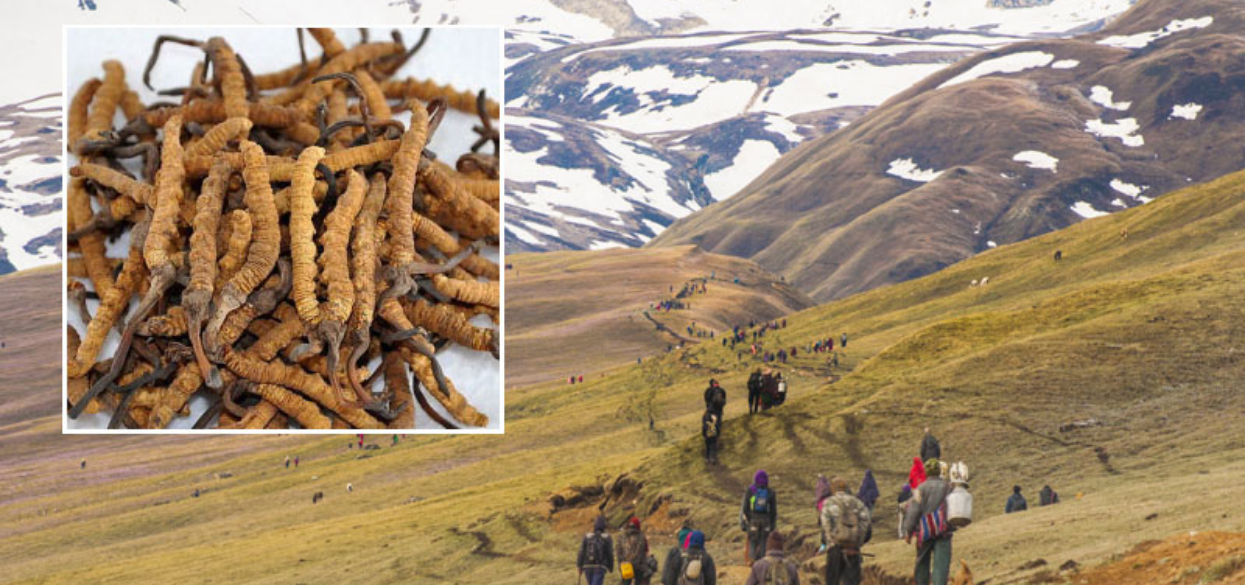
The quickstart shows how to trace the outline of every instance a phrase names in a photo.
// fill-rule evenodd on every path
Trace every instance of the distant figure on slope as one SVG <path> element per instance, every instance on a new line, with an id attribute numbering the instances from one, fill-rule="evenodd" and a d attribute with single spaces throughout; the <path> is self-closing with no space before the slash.
<path id="1" fill-rule="evenodd" d="M 823 530 L 823 537 L 830 546 L 827 550 L 826 585 L 860 585 L 862 577 L 861 569 L 862 561 L 860 548 L 871 539 L 872 533 L 870 512 L 866 504 L 850 492 L 846 481 L 840 478 L 835 478 L 830 482 L 833 495 L 826 501 L 822 509 L 820 522 Z"/>
<path id="2" fill-rule="evenodd" d="M 717 573 L 715 564 L 713 559 L 705 549 L 705 534 L 697 529 L 689 534 L 686 548 L 680 552 L 678 559 L 674 563 L 668 561 L 663 571 L 662 580 L 662 585 L 717 585 Z"/>
<path id="3" fill-rule="evenodd" d="M 593 531 L 588 533 L 583 537 L 577 560 L 577 567 L 581 575 L 586 578 L 588 585 L 603 585 L 606 572 L 612 572 L 614 563 L 613 546 L 610 536 L 606 532 L 607 523 L 604 516 L 599 516 L 594 520 Z"/>
<path id="4" fill-rule="evenodd" d="M 775 400 L 778 394 L 779 386 L 778 388 L 779 377 L 771 370 L 768 367 L 763 370 L 760 400 L 760 410 L 767 410 L 775 405 Z"/>
<path id="5" fill-rule="evenodd" d="M 295 456 L 294 461 L 294 466 L 296 469 L 299 465 L 299 463 L 300 459 L 299 456 Z"/>
<path id="6" fill-rule="evenodd" d="M 931 460 L 925 463 L 929 476 L 916 491 L 907 511 L 904 524 L 905 542 L 911 543 L 913 537 L 917 539 L 917 560 L 914 577 L 917 585 L 946 585 L 949 576 L 953 531 L 946 521 L 945 499 L 951 488 L 940 476 L 939 461 Z"/>
<path id="7" fill-rule="evenodd" d="M 352 493 L 353 491 L 353 487 L 352 483 L 347 483 L 347 484 L 346 488 L 348 493 Z"/>
<path id="8" fill-rule="evenodd" d="M 924 434 L 920 448 L 920 452 L 921 460 L 926 461 L 930 459 L 941 459 L 941 449 L 939 441 L 933 436 L 929 427 L 925 427 Z"/>
<path id="9" fill-rule="evenodd" d="M 1039 506 L 1046 506 L 1056 504 L 1060 502 L 1059 496 L 1049 485 L 1045 485 L 1039 495 Z"/>
<path id="10" fill-rule="evenodd" d="M 1054 254 L 1054 260 L 1059 262 L 1062 258 L 1062 251 L 1060 250 L 1056 250 Z"/>
<path id="11" fill-rule="evenodd" d="M 291 462 L 291 458 L 287 455 L 284 460 L 284 466 L 287 470 L 290 466 Z"/>
<path id="12" fill-rule="evenodd" d="M 715 379 L 710 379 L 708 388 L 704 391 L 704 400 L 706 408 L 715 412 L 720 420 L 722 416 L 727 399 L 725 390 L 719 384 Z"/>
<path id="13" fill-rule="evenodd" d="M 721 417 L 713 410 L 707 408 L 702 418 L 702 434 L 705 444 L 705 459 L 707 464 L 718 464 L 718 459 L 719 442 L 721 427 Z"/>
<path id="14" fill-rule="evenodd" d="M 395 434 L 394 436 L 393 434 L 392 446 L 397 446 L 398 442 L 399 442 L 399 438 L 397 434 Z"/>
<path id="15" fill-rule="evenodd" d="M 856 497 L 862 501 L 872 514 L 877 501 L 880 497 L 880 490 L 871 470 L 867 470 L 861 484 Z"/>
<path id="16" fill-rule="evenodd" d="M 1013 487 L 1013 493 L 1007 501 L 1005 511 L 1008 514 L 1027 510 L 1027 501 L 1021 494 L 1021 487 L 1017 485 Z"/>
<path id="17" fill-rule="evenodd" d="M 745 585 L 799 585 L 798 567 L 796 563 L 787 559 L 784 552 L 785 538 L 781 532 L 773 531 L 767 538 L 765 557 L 754 563 Z"/>
<path id="18" fill-rule="evenodd" d="M 618 562 L 623 585 L 649 585 L 652 576 L 649 570 L 649 546 L 646 537 L 643 532 L 638 518 L 632 515 L 617 544 L 616 557 Z"/>
<path id="19" fill-rule="evenodd" d="M 86 465 L 86 460 L 84 457 L 80 462 L 80 469 L 83 470 L 85 469 Z"/>
<path id="20" fill-rule="evenodd" d="M 764 556 L 767 539 L 770 532 L 775 528 L 778 518 L 776 496 L 773 490 L 768 484 L 768 474 L 763 470 L 758 470 L 754 476 L 754 481 L 745 492 L 741 509 L 741 516 L 745 521 L 745 527 L 748 533 L 748 551 L 747 557 L 750 567 L 752 562 Z"/>

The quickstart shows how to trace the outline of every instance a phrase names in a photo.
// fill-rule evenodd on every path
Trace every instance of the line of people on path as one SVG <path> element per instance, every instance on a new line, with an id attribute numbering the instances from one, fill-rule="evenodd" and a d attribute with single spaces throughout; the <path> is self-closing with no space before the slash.
<path id="1" fill-rule="evenodd" d="M 1005 506 L 1005 513 L 1010 514 L 1016 512 L 1024 511 L 1028 509 L 1028 505 L 1027 501 L 1022 494 L 1022 487 L 1016 484 L 1013 488 L 1013 493 L 1008 499 Z M 1039 493 L 1039 506 L 1043 507 L 1060 503 L 1059 494 L 1048 485 L 1044 485 L 1042 489 Z"/>

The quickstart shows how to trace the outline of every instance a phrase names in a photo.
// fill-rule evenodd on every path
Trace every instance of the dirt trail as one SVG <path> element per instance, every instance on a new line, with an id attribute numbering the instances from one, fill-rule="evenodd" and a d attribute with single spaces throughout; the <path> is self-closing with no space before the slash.
<path id="1" fill-rule="evenodd" d="M 1214 584 L 1233 585 L 1245 584 L 1245 533 L 1208 532 L 1200 533 L 1192 532 L 1170 537 L 1162 541 L 1151 541 L 1140 544 L 1118 561 L 1083 572 L 1073 582 L 1086 585 L 1108 585 L 1124 583 L 1162 583 L 1174 585 Z"/>

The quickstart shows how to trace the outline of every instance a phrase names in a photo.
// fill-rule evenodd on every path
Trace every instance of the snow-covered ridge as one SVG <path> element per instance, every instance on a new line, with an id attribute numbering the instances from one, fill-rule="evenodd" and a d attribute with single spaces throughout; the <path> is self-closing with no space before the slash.
<path id="1" fill-rule="evenodd" d="M 59 94 L 52 94 L 0 107 L 0 274 L 59 262 L 61 258 L 61 235 L 64 218 L 61 190 L 60 128 L 61 100 Z"/>

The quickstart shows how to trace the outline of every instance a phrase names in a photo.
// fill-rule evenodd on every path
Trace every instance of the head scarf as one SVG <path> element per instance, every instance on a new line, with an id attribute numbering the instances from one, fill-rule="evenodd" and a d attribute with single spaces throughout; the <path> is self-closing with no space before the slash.
<path id="1" fill-rule="evenodd" d="M 692 531 L 690 528 L 684 527 L 678 532 L 677 537 L 677 542 L 682 548 L 686 549 L 689 538 Z"/>
<path id="2" fill-rule="evenodd" d="M 924 465 L 919 457 L 913 457 L 913 465 L 909 475 L 909 480 L 908 485 L 914 490 L 922 484 L 926 479 L 926 475 Z"/>
<path id="3" fill-rule="evenodd" d="M 872 511 L 880 495 L 880 491 L 872 473 L 871 470 L 867 470 L 861 484 L 857 497 Z"/>
<path id="4" fill-rule="evenodd" d="M 704 548 L 705 538 L 704 533 L 698 530 L 695 530 L 689 535 L 688 544 L 689 549 L 694 547 L 699 548 Z"/>
<path id="5" fill-rule="evenodd" d="M 763 470 L 758 470 L 754 476 L 754 481 L 749 490 L 754 494 L 758 488 L 768 487 L 768 474 Z"/>
<path id="6" fill-rule="evenodd" d="M 634 516 L 629 520 L 629 524 L 633 527 L 637 529 L 641 528 L 639 519 Z"/>

